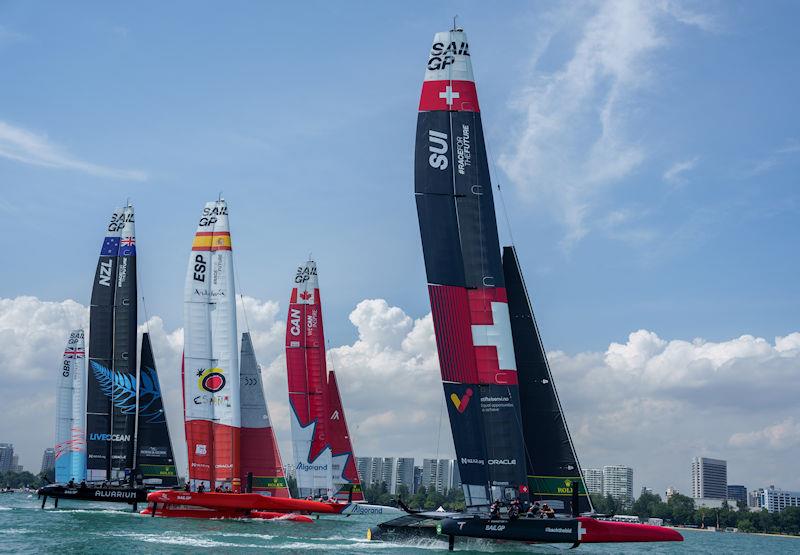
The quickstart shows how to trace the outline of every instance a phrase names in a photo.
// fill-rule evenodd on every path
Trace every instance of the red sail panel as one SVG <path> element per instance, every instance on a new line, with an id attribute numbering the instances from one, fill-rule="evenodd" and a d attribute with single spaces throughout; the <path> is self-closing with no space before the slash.
<path id="1" fill-rule="evenodd" d="M 328 425 L 333 462 L 332 467 L 334 486 L 337 490 L 334 497 L 338 500 L 356 502 L 365 501 L 355 462 L 355 457 L 334 371 L 330 371 L 328 375 L 328 401 L 330 409 L 328 417 Z"/>

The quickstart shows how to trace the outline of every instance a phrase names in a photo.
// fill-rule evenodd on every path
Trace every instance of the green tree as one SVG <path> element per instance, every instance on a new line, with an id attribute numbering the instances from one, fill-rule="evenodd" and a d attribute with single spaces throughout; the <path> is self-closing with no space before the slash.
<path id="1" fill-rule="evenodd" d="M 657 511 L 656 507 L 662 503 L 660 496 L 656 494 L 646 492 L 641 494 L 639 498 L 633 503 L 632 510 L 633 514 L 634 514 L 645 520 L 655 515 Z"/>
<path id="2" fill-rule="evenodd" d="M 672 521 L 675 524 L 680 525 L 694 522 L 695 513 L 694 500 L 684 495 L 678 494 L 672 495 L 667 503 L 671 511 Z"/>

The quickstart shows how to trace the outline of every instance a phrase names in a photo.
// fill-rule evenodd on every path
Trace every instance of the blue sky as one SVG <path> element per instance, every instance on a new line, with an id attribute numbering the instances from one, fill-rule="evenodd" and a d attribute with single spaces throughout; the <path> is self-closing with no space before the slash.
<path id="1" fill-rule="evenodd" d="M 130 197 L 136 208 L 140 278 L 150 315 L 160 315 L 168 331 L 181 326 L 181 294 L 191 235 L 203 204 L 221 191 L 228 201 L 241 291 L 258 299 L 278 301 L 283 312 L 294 268 L 311 251 L 319 264 L 328 338 L 333 346 L 354 343 L 360 336 L 350 314 L 363 299 L 384 299 L 417 320 L 429 312 L 413 194 L 413 140 L 424 61 L 433 32 L 448 28 L 454 13 L 468 32 L 486 133 L 522 263 L 547 348 L 567 353 L 602 352 L 640 328 L 670 340 L 726 342 L 747 333 L 771 341 L 798 331 L 798 262 L 800 139 L 797 4 L 773 1 L 767 9 L 753 2 L 665 3 L 516 3 L 444 2 L 291 4 L 183 2 L 135 4 L 32 2 L 0 2 L 0 243 L 7 265 L 0 283 L 0 298 L 34 295 L 43 301 L 88 303 L 91 278 L 106 221 L 113 208 Z M 759 424 L 766 428 L 796 412 L 770 415 Z M 500 214 L 501 239 L 509 236 Z"/>

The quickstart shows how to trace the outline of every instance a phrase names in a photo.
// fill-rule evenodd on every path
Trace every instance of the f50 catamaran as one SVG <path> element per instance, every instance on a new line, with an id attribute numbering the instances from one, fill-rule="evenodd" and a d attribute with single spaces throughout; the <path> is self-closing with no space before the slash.
<path id="1" fill-rule="evenodd" d="M 417 123 L 415 159 L 415 194 L 442 380 L 466 504 L 464 514 L 413 513 L 371 528 L 369 538 L 428 534 L 448 539 L 451 550 L 459 536 L 528 542 L 569 543 L 648 541 L 679 541 L 683 538 L 673 530 L 652 526 L 603 521 L 581 514 L 592 509 L 550 372 L 513 247 L 506 247 L 501 258 L 489 170 L 467 36 L 461 29 L 435 34 L 428 58 Z M 545 500 L 562 514 L 556 519 L 490 517 L 490 503 L 520 501 Z"/>
<path id="2" fill-rule="evenodd" d="M 57 483 L 38 490 L 45 502 L 48 497 L 86 500 L 135 503 L 145 501 L 147 485 L 172 486 L 177 485 L 177 476 L 149 334 L 143 334 L 141 357 L 137 357 L 137 285 L 134 211 L 131 205 L 114 210 L 103 242 L 93 284 L 90 313 L 89 364 L 85 402 L 83 384 L 86 373 L 83 329 L 71 332 L 61 368 L 57 414 Z"/>

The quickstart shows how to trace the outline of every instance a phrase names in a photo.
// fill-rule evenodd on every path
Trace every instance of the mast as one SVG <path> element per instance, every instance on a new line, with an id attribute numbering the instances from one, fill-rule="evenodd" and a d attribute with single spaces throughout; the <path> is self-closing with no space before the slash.
<path id="1" fill-rule="evenodd" d="M 83 385 L 83 375 L 85 371 L 85 357 L 84 330 L 78 329 L 71 331 L 64 351 L 58 384 L 56 416 L 55 473 L 56 482 L 64 483 L 72 479 L 79 481 L 85 479 L 86 450 L 84 426 Z"/>
<path id="2" fill-rule="evenodd" d="M 116 208 L 108 225 L 106 235 L 102 244 L 94 279 L 90 305 L 89 368 L 87 383 L 86 417 L 87 465 L 87 479 L 92 482 L 110 479 L 112 437 L 111 433 L 112 393 L 114 383 L 112 370 L 114 357 L 114 311 L 117 275 L 117 258 L 119 253 L 120 233 L 124 225 L 124 208 Z"/>
<path id="3" fill-rule="evenodd" d="M 583 481 L 579 463 L 563 412 L 521 271 L 515 248 L 507 245 L 503 250 L 503 266 L 511 318 L 511 323 L 519 380 L 522 419 L 527 451 L 527 466 L 530 495 L 533 499 L 544 500 L 556 498 L 564 501 L 564 512 L 570 514 L 573 497 L 572 488 L 576 482 L 579 486 L 579 513 L 591 511 L 591 503 Z"/>
<path id="4" fill-rule="evenodd" d="M 325 364 L 325 348 L 320 297 L 316 264 L 310 260 L 297 268 L 288 311 L 286 331 L 286 354 L 289 397 L 291 412 L 292 438 L 295 470 L 300 497 L 328 495 L 333 491 L 332 471 L 332 456 L 328 441 L 327 371 Z"/>
<path id="5" fill-rule="evenodd" d="M 178 485 L 178 479 L 162 396 L 150 339 L 150 335 L 146 332 L 142 335 L 138 396 L 138 422 L 136 456 L 136 466 L 148 484 L 157 483 L 165 487 L 172 487 Z"/>
<path id="6" fill-rule="evenodd" d="M 239 445 L 240 438 L 239 371 L 236 319 L 235 288 L 227 203 L 221 199 L 206 204 L 197 227 L 188 266 L 184 299 L 184 345 L 183 376 L 186 437 L 189 457 L 189 477 L 194 488 L 202 484 L 209 489 L 219 485 L 238 491 L 240 486 Z"/>
<path id="7" fill-rule="evenodd" d="M 244 484 L 250 472 L 253 476 L 253 492 L 266 494 L 270 496 L 286 498 L 290 497 L 279 449 L 271 423 L 263 388 L 260 368 L 257 362 L 249 331 L 242 334 L 240 366 L 241 430 L 241 477 Z"/>
<path id="8" fill-rule="evenodd" d="M 436 34 L 429 54 L 419 107 L 415 156 L 415 192 L 431 305 L 444 390 L 467 506 L 480 506 L 502 497 L 527 497 L 527 485 L 516 365 L 487 159 L 467 37 L 461 29 Z"/>

